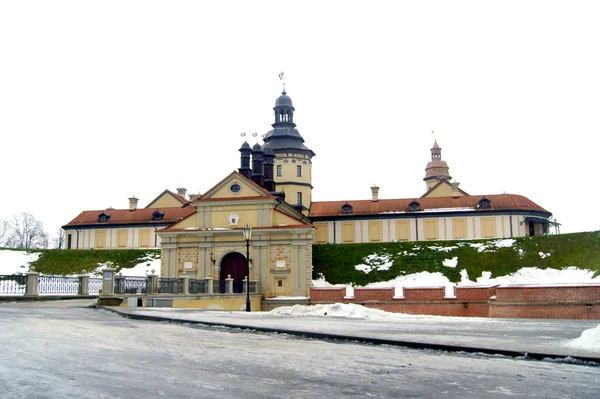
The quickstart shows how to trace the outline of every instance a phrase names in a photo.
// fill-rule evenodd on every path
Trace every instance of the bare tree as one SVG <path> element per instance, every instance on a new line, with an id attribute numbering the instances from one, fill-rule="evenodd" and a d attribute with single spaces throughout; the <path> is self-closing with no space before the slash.
<path id="1" fill-rule="evenodd" d="M 10 234 L 10 223 L 6 220 L 1 220 L 0 223 L 0 247 L 5 247 L 9 246 L 7 244 L 9 240 Z"/>
<path id="2" fill-rule="evenodd" d="M 14 215 L 11 225 L 11 246 L 17 248 L 25 248 L 48 247 L 48 236 L 44 231 L 42 222 L 36 220 L 33 215 L 25 212 L 18 215 Z"/>
<path id="3" fill-rule="evenodd" d="M 65 239 L 65 231 L 61 228 L 59 228 L 55 237 L 53 240 L 53 247 L 56 249 L 62 249 L 64 245 Z"/>

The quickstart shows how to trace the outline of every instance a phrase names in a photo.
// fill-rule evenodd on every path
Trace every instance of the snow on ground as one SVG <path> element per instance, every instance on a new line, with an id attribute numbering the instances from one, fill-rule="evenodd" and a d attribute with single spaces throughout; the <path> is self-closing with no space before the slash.
<path id="1" fill-rule="evenodd" d="M 446 259 L 442 262 L 445 267 L 455 268 L 457 266 L 458 262 L 458 257 L 454 257 L 450 259 Z"/>
<path id="2" fill-rule="evenodd" d="M 387 312 L 377 309 L 371 309 L 360 305 L 352 304 L 347 304 L 335 303 L 337 304 L 315 305 L 310 306 L 300 305 L 296 305 L 276 308 L 269 312 L 272 314 L 282 316 L 323 316 L 356 319 L 383 319 L 407 317 L 401 314 Z"/>
<path id="3" fill-rule="evenodd" d="M 0 250 L 0 275 L 8 275 L 25 273 L 29 271 L 29 263 L 35 261 L 39 257 L 39 253 L 29 253 L 25 251 L 9 250 Z"/>
<path id="4" fill-rule="evenodd" d="M 143 263 L 139 264 L 132 268 L 127 269 L 123 269 L 120 271 L 120 275 L 127 276 L 139 277 L 143 277 L 149 274 L 160 274 L 161 266 L 161 259 L 159 258 Z M 106 266 L 101 265 L 92 273 L 100 274 L 102 269 Z M 151 271 L 154 270 L 154 272 Z"/>
<path id="5" fill-rule="evenodd" d="M 582 349 L 591 350 L 600 350 L 600 324 L 597 327 L 583 331 L 580 337 L 566 344 L 565 346 Z"/>

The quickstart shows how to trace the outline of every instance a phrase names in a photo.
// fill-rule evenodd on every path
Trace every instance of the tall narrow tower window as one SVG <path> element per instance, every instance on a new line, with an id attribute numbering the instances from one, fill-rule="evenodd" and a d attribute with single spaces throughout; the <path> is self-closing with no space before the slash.
<path id="1" fill-rule="evenodd" d="M 297 177 L 301 177 L 302 176 L 301 165 L 297 165 Z"/>
<path id="2" fill-rule="evenodd" d="M 280 177 L 282 176 L 282 165 L 277 165 L 277 176 Z"/>
<path id="3" fill-rule="evenodd" d="M 297 192 L 297 203 L 298 205 L 302 205 L 302 192 Z"/>

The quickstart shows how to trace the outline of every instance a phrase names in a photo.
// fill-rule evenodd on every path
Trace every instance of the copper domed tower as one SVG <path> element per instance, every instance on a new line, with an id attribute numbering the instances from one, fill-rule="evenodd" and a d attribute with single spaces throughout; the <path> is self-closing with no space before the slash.
<path id="1" fill-rule="evenodd" d="M 450 181 L 452 178 L 449 173 L 449 168 L 446 162 L 442 160 L 441 153 L 441 149 L 436 141 L 434 141 L 434 145 L 431 149 L 431 161 L 428 162 L 425 170 L 426 174 L 425 178 L 423 179 L 426 183 L 428 191 L 440 181 L 443 180 Z"/>

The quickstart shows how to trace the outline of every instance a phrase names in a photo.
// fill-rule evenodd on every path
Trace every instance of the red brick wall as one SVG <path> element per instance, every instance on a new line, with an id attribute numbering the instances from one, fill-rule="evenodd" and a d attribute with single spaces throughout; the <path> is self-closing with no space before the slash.
<path id="1" fill-rule="evenodd" d="M 546 286 L 536 287 L 532 285 L 513 285 L 509 286 L 499 286 L 496 290 L 496 302 L 554 302 L 573 301 L 588 302 L 600 300 L 600 285 L 556 286 Z"/>
<path id="2" fill-rule="evenodd" d="M 310 302 L 344 302 L 344 297 L 346 294 L 346 287 L 316 288 L 310 288 Z"/>
<path id="3" fill-rule="evenodd" d="M 395 292 L 395 288 L 354 288 L 354 302 L 369 301 L 392 301 Z"/>
<path id="4" fill-rule="evenodd" d="M 551 305 L 536 305 L 516 304 L 512 305 L 496 304 L 491 304 L 489 310 L 489 317 L 498 318 L 543 318 L 566 319 L 600 319 L 600 303 L 597 303 L 590 307 L 584 304 L 564 305 L 555 304 Z"/>
<path id="5" fill-rule="evenodd" d="M 443 301 L 445 294 L 445 287 L 425 287 L 404 287 L 404 297 L 406 301 Z"/>
<path id="6" fill-rule="evenodd" d="M 491 287 L 455 287 L 456 299 L 444 299 L 445 287 L 404 287 L 404 299 L 393 299 L 395 289 L 392 287 L 380 289 L 366 288 L 354 288 L 355 299 L 345 299 L 346 292 L 345 287 L 311 288 L 310 299 L 312 303 L 327 302 L 355 302 L 371 308 L 375 308 L 391 312 L 430 315 L 475 317 L 518 318 L 594 319 L 600 319 L 600 284 L 595 285 L 563 286 L 542 286 L 522 285 Z M 496 300 L 489 299 L 496 294 Z"/>
<path id="7" fill-rule="evenodd" d="M 370 302 L 362 304 L 366 307 L 397 313 L 427 315 L 450 316 L 471 317 L 488 317 L 488 303 L 468 303 L 467 307 L 463 307 L 463 303 L 453 301 L 444 303 L 408 303 L 401 300 L 394 303 L 382 303 Z"/>
<path id="8" fill-rule="evenodd" d="M 492 296 L 496 295 L 496 286 L 492 287 L 486 286 L 466 286 L 462 287 L 458 286 L 454 286 L 454 290 L 456 298 L 459 301 L 485 300 L 485 301 L 489 300 Z"/>

